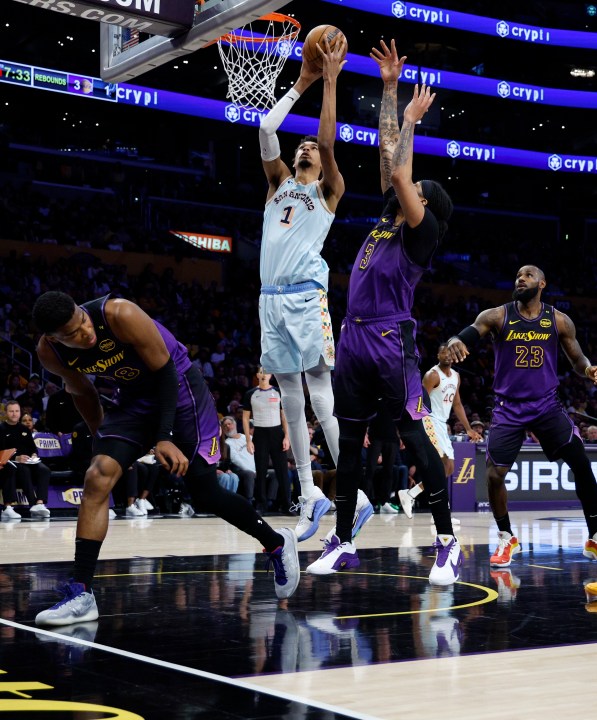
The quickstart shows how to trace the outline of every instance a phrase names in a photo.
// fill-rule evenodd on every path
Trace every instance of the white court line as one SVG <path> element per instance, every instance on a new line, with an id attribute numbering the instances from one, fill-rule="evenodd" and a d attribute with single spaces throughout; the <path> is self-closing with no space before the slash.
<path id="1" fill-rule="evenodd" d="M 95 649 L 166 669 L 184 673 L 244 689 L 303 704 L 330 712 L 337 713 L 356 720 L 378 720 L 378 718 L 306 698 L 281 691 L 276 691 L 242 680 L 231 678 L 135 653 L 72 637 L 67 637 L 58 633 L 35 627 L 32 627 L 0 618 L 0 625 L 5 625 L 20 630 L 44 635 L 66 644 L 75 644 Z"/>

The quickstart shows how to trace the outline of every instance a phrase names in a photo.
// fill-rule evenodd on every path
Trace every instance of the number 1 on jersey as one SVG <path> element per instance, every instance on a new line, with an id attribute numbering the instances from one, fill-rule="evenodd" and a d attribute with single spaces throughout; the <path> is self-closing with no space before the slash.
<path id="1" fill-rule="evenodd" d="M 283 209 L 283 216 L 280 222 L 282 224 L 289 226 L 291 225 L 292 219 L 294 212 L 295 208 L 292 206 L 288 206 Z"/>

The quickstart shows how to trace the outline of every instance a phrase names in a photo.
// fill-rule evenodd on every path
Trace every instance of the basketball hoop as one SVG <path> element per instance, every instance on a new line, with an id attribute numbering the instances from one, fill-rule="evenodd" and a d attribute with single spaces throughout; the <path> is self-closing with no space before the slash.
<path id="1" fill-rule="evenodd" d="M 271 13 L 217 39 L 218 47 L 229 82 L 227 97 L 236 105 L 262 110 L 269 109 L 276 103 L 275 90 L 276 81 L 295 44 L 301 25 L 296 19 L 279 13 Z"/>

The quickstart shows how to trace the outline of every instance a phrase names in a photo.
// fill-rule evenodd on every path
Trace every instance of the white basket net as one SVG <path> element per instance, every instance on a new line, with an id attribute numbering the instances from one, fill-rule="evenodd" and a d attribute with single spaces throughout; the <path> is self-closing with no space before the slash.
<path id="1" fill-rule="evenodd" d="M 240 107 L 247 107 L 259 110 L 271 109 L 276 102 L 275 87 L 277 79 L 296 42 L 301 25 L 295 19 L 278 13 L 270 14 L 218 39 L 218 47 L 223 64 L 229 80 L 227 98 Z"/>

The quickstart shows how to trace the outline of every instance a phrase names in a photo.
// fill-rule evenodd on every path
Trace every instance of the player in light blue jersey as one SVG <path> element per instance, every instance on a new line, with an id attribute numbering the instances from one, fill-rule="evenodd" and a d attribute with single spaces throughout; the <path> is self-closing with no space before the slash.
<path id="1" fill-rule="evenodd" d="M 331 503 L 314 484 L 311 470 L 302 376 L 304 371 L 312 406 L 322 426 L 334 463 L 338 456 L 338 425 L 333 413 L 333 397 L 330 372 L 335 363 L 335 350 L 327 298 L 329 269 L 320 254 L 345 186 L 334 157 L 334 145 L 336 130 L 336 83 L 343 66 L 346 41 L 344 37 L 332 50 L 326 40 L 321 50 L 323 68 L 303 60 L 299 78 L 293 88 L 280 99 L 261 124 L 260 141 L 263 166 L 269 184 L 265 209 L 260 263 L 261 289 L 259 308 L 261 327 L 261 362 L 265 372 L 276 374 L 301 487 L 301 516 L 296 529 L 299 542 L 315 534 L 321 516 L 329 510 Z M 293 162 L 294 174 L 282 160 L 276 131 L 299 98 L 319 77 L 323 77 L 323 97 L 318 135 L 303 138 L 295 152 Z"/>

